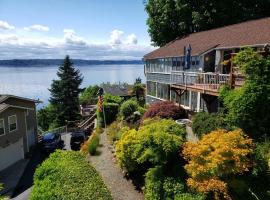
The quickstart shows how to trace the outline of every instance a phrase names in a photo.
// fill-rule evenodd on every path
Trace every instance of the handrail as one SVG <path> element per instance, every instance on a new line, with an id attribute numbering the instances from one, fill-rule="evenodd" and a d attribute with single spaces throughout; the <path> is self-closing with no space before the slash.
<path id="1" fill-rule="evenodd" d="M 62 133 L 67 132 L 67 126 L 63 126 L 50 130 L 43 132 L 42 131 L 42 135 L 44 135 L 48 133 Z"/>
<path id="2" fill-rule="evenodd" d="M 96 114 L 94 114 L 86 120 L 81 124 L 78 125 L 79 128 L 85 128 L 83 127 L 89 123 L 89 121 L 93 121 L 93 118 L 97 117 L 96 116 Z"/>

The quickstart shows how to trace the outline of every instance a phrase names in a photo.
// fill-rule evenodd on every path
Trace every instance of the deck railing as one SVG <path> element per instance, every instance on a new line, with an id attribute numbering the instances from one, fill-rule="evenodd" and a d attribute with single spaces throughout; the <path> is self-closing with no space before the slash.
<path id="1" fill-rule="evenodd" d="M 162 83 L 168 84 L 172 84 L 186 86 L 192 86 L 203 89 L 207 90 L 217 90 L 221 86 L 219 85 L 229 84 L 229 80 L 230 76 L 229 74 L 219 74 L 208 72 L 209 73 L 194 72 L 174 71 L 170 72 L 172 73 L 147 73 L 146 76 L 147 81 L 156 81 Z"/>

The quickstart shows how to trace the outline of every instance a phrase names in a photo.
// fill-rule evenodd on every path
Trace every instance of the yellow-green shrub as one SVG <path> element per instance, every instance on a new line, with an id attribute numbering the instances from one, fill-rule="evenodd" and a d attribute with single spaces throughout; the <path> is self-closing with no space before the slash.
<path id="1" fill-rule="evenodd" d="M 118 121 L 116 121 L 112 123 L 107 129 L 107 133 L 109 137 L 109 139 L 112 143 L 119 140 L 124 132 L 128 131 L 129 129 L 129 127 L 123 125 L 123 123 Z"/>
<path id="2" fill-rule="evenodd" d="M 74 199 L 83 200 L 112 200 L 112 196 L 106 186 L 103 182 L 101 177 L 95 169 L 95 168 L 91 166 L 87 160 L 84 155 L 79 152 L 71 151 L 62 151 L 58 150 L 51 154 L 49 158 L 44 161 L 41 165 L 35 172 L 34 179 L 34 186 L 29 200 L 76 200 Z"/>
<path id="3" fill-rule="evenodd" d="M 141 170 L 140 168 L 146 169 L 149 167 L 159 165 L 163 165 L 177 158 L 177 154 L 179 153 L 179 148 L 185 140 L 185 131 L 183 127 L 177 124 L 172 120 L 162 119 L 164 120 L 156 120 L 149 124 L 140 127 L 138 131 L 133 129 L 126 132 L 116 144 L 116 157 L 121 167 L 125 168 L 129 171 Z"/>

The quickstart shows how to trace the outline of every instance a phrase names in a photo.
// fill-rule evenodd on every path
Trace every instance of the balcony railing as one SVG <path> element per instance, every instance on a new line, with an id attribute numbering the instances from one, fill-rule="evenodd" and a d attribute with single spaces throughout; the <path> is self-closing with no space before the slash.
<path id="1" fill-rule="evenodd" d="M 147 73 L 146 76 L 147 81 L 155 81 L 163 83 L 175 85 L 179 85 L 196 89 L 208 90 L 216 92 L 219 88 L 220 86 L 225 84 L 229 84 L 229 81 L 230 75 L 228 74 L 204 73 L 198 72 L 191 72 L 177 71 L 173 71 L 169 74 L 155 73 Z"/>

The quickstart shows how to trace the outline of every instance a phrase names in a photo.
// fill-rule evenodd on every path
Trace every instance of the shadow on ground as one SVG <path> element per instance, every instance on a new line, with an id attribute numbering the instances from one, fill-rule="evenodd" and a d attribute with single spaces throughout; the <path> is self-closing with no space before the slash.
<path id="1" fill-rule="evenodd" d="M 23 174 L 20 179 L 12 196 L 13 198 L 17 196 L 25 191 L 31 187 L 32 187 L 33 183 L 33 177 L 36 169 L 48 156 L 48 155 L 41 153 L 39 144 L 33 151 L 33 154 L 28 163 Z"/>

